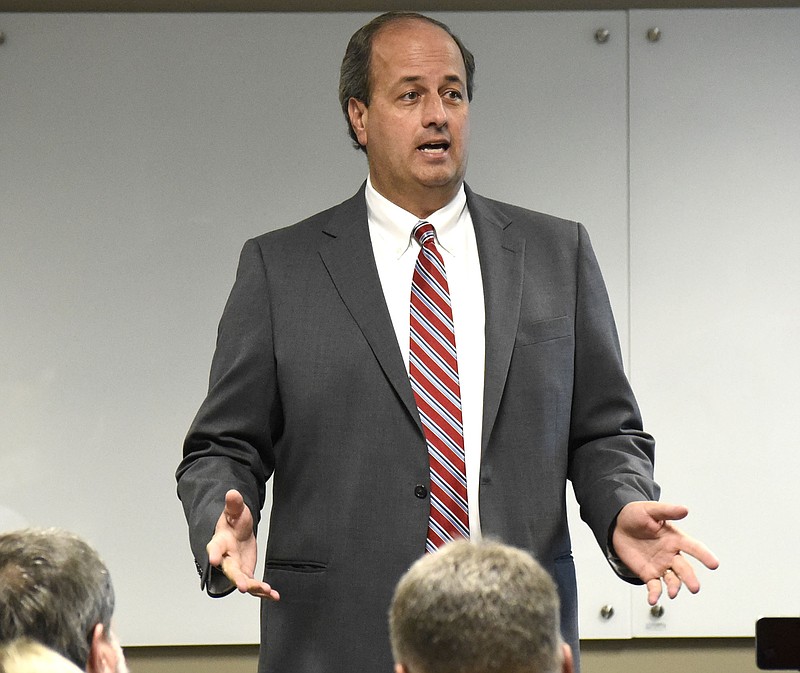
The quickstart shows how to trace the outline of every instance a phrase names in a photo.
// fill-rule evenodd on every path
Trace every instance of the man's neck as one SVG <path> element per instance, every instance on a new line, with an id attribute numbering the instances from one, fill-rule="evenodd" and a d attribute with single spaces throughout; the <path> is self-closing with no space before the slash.
<path id="1" fill-rule="evenodd" d="M 409 194 L 385 193 L 389 190 L 384 190 L 372 181 L 372 186 L 379 194 L 394 204 L 422 220 L 426 219 L 433 213 L 443 208 L 455 198 L 464 182 L 458 184 L 454 189 L 440 190 L 433 188 L 426 188 L 418 194 L 408 195 Z"/>

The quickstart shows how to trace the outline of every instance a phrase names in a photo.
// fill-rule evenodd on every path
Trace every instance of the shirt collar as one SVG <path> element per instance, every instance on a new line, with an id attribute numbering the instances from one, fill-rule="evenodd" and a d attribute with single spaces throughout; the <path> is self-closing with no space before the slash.
<path id="1" fill-rule="evenodd" d="M 365 191 L 368 219 L 372 229 L 395 254 L 398 259 L 411 247 L 411 230 L 420 221 L 418 217 L 393 203 L 377 192 L 368 177 Z M 466 196 L 463 183 L 454 198 L 442 208 L 431 214 L 426 220 L 434 226 L 438 245 L 450 254 L 456 257 L 465 247 L 464 218 L 466 207 Z"/>

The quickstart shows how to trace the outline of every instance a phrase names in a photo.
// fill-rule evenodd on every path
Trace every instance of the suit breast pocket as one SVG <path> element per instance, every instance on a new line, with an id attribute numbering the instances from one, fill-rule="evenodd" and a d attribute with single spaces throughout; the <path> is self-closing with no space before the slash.
<path id="1" fill-rule="evenodd" d="M 515 341 L 515 348 L 519 348 L 564 338 L 572 337 L 573 333 L 573 329 L 572 320 L 567 316 L 561 316 L 559 317 L 535 321 L 527 321 L 523 318 L 519 325 Z"/>

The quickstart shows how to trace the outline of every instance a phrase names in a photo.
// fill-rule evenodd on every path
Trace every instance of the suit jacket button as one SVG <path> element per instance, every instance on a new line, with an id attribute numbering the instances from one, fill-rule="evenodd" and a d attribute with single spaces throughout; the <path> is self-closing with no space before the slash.
<path id="1" fill-rule="evenodd" d="M 415 488 L 414 492 L 416 497 L 422 499 L 426 498 L 428 493 L 427 489 L 424 485 L 418 484 Z"/>

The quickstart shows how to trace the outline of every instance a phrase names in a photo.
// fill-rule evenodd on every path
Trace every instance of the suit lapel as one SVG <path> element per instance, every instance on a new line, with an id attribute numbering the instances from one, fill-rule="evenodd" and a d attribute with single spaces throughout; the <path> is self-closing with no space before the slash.
<path id="1" fill-rule="evenodd" d="M 484 289 L 486 345 L 482 440 L 482 453 L 486 450 L 497 415 L 509 369 L 519 320 L 521 302 L 525 247 L 525 239 L 515 236 L 509 227 L 511 220 L 487 200 L 475 194 L 467 187 L 468 204 L 475 231 Z"/>
<path id="2" fill-rule="evenodd" d="M 366 206 L 363 187 L 354 197 L 332 210 L 331 218 L 322 230 L 326 238 L 320 246 L 320 256 L 342 300 L 366 339 L 384 373 L 404 405 L 421 430 L 418 412 L 386 304 L 376 266 L 368 229 Z M 520 314 L 525 246 L 525 241 L 508 230 L 511 220 L 486 199 L 475 194 L 467 187 L 468 205 L 475 230 L 484 288 L 486 342 L 482 446 L 485 451 L 495 422 L 508 373 Z"/>
<path id="3" fill-rule="evenodd" d="M 321 243 L 319 254 L 342 300 L 367 341 L 384 373 L 400 399 L 422 431 L 416 405 L 386 303 L 376 265 L 368 227 L 366 204 L 363 188 L 352 198 L 332 210 L 331 218 L 322 229 L 326 240 Z"/>

